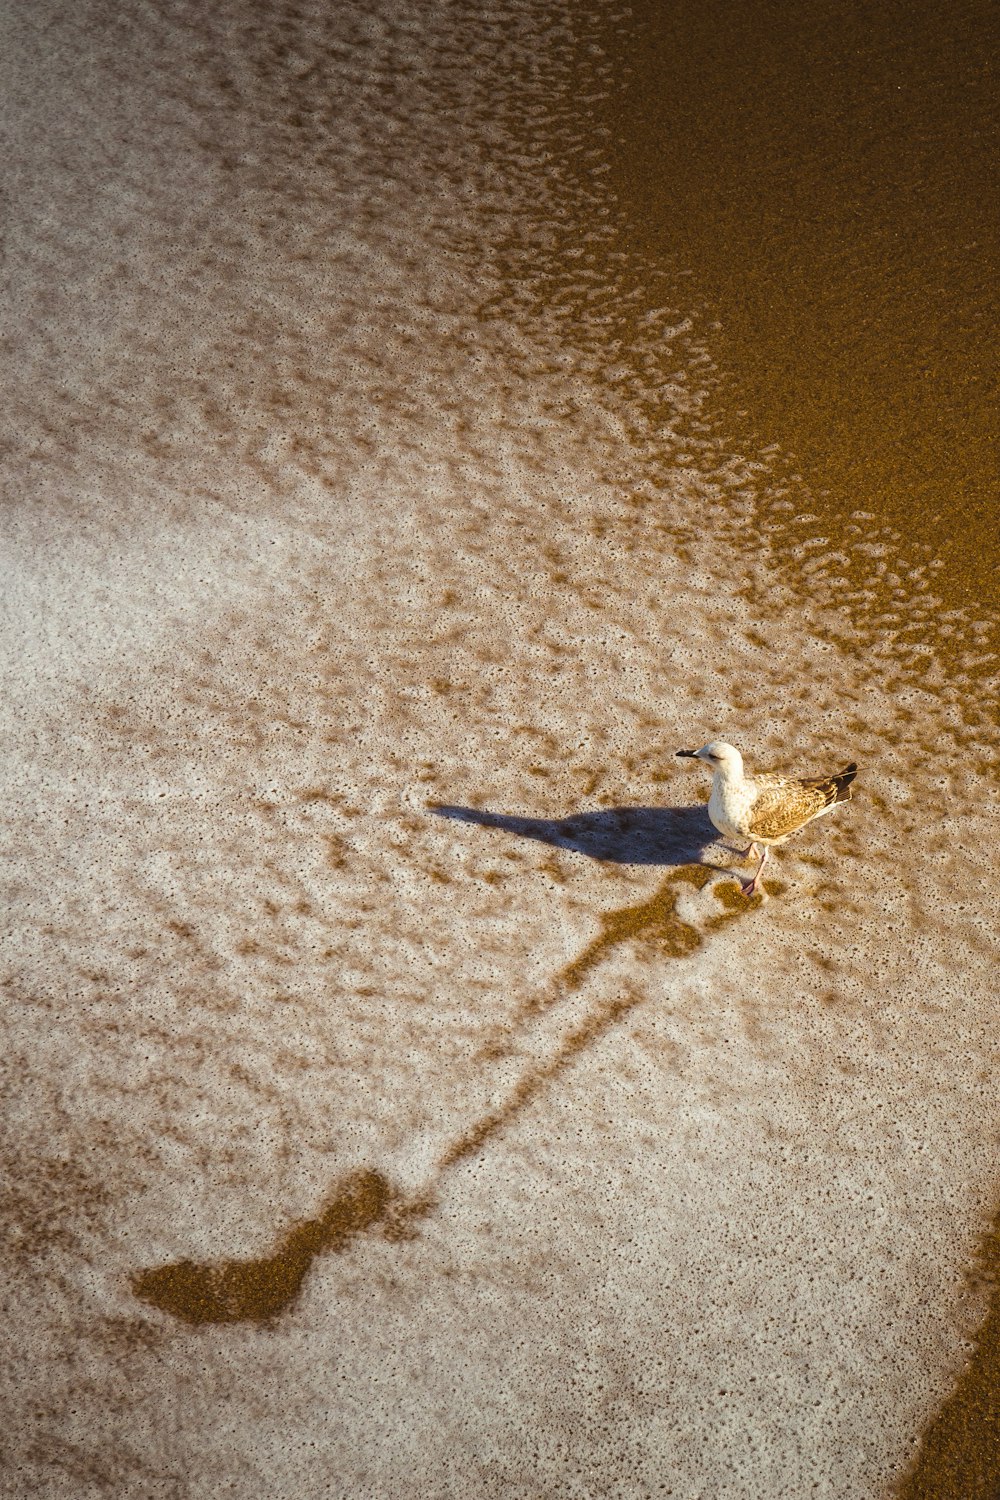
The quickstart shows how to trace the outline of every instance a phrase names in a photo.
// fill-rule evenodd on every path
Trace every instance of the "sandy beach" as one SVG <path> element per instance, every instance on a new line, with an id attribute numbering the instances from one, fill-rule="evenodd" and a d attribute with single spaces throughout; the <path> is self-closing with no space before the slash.
<path id="1" fill-rule="evenodd" d="M 586 90 L 608 90 L 608 71 L 570 8 L 414 6 L 60 6 L 2 14 L 8 279 L 3 477 L 3 1174 L 7 1189 L 1 1493 L 45 1497 L 485 1496 L 890 1497 L 968 1360 L 990 1301 L 973 1268 L 997 1197 L 996 887 L 985 871 L 995 827 L 995 750 L 978 727 L 990 689 L 972 658 L 945 666 L 919 638 L 864 634 L 836 545 L 804 543 L 798 590 L 777 569 L 756 503 L 768 473 L 721 430 L 710 319 L 616 259 L 598 129 L 587 130 Z M 748 866 L 707 821 L 708 777 L 675 749 L 730 738 L 753 763 L 813 774 L 858 760 L 857 798 L 776 854 L 761 898 L 740 897 Z M 930 556 L 920 612 L 938 609 Z"/>

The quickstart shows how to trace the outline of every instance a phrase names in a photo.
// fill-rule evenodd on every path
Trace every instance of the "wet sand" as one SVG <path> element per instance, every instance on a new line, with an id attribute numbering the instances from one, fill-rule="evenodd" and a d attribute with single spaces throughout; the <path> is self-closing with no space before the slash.
<path id="1" fill-rule="evenodd" d="M 983 878 L 996 767 L 975 726 L 991 699 L 922 636 L 871 642 L 870 620 L 838 584 L 838 549 L 806 547 L 794 577 L 774 566 L 774 535 L 759 519 L 770 470 L 727 429 L 710 324 L 667 273 L 620 248 L 608 125 L 618 64 L 599 43 L 610 18 L 555 10 L 256 10 L 45 8 L 4 20 L 13 293 L 5 429 L 5 1002 L 6 1492 L 44 1495 L 507 1494 L 889 1495 L 958 1379 L 989 1309 L 988 1287 L 969 1275 L 996 1200 L 995 893 Z M 747 903 L 704 811 L 707 788 L 673 750 L 724 732 L 756 758 L 806 770 L 859 759 L 859 798 L 780 853 L 763 898 Z"/>
<path id="2" fill-rule="evenodd" d="M 817 516 L 810 533 L 845 541 L 844 522 L 855 509 L 869 512 L 869 535 L 901 577 L 896 598 L 870 566 L 865 580 L 881 615 L 913 602 L 910 571 L 934 558 L 940 621 L 924 625 L 938 652 L 987 633 L 993 651 L 998 604 L 996 556 L 998 471 L 995 369 L 997 198 L 992 190 L 998 122 L 991 58 L 1000 39 L 995 8 L 974 0 L 946 11 L 932 4 L 886 5 L 864 12 L 824 3 L 793 11 L 776 4 L 677 7 L 637 4 L 627 25 L 611 23 L 608 44 L 617 64 L 613 106 L 609 113 L 613 181 L 621 239 L 639 259 L 688 280 L 693 301 L 718 325 L 712 340 L 728 437 L 748 451 L 767 449 L 774 490 L 784 490 Z M 775 531 L 776 551 L 788 555 L 803 541 L 774 504 L 779 495 L 760 494 L 760 522 Z M 859 583 L 864 559 L 854 555 L 852 572 Z"/>

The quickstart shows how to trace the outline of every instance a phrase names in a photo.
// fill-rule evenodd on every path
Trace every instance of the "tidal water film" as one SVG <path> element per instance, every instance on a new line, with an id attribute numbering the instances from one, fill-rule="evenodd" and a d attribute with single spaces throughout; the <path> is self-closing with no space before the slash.
<path id="1" fill-rule="evenodd" d="M 38 0 L 0 8 L 5 262 L 3 485 L 2 1159 L 5 1256 L 1 1494 L 20 1497 L 710 1497 L 716 1500 L 983 1500 L 1000 1492 L 1000 1370 L 996 812 L 996 490 L 992 459 L 991 15 L 985 6 L 778 6 L 279 0 Z M 709 823 L 707 775 L 674 751 L 720 736 L 757 766 L 813 775 L 859 761 L 855 798 L 774 854 L 759 895 L 742 896 L 749 863 Z"/>

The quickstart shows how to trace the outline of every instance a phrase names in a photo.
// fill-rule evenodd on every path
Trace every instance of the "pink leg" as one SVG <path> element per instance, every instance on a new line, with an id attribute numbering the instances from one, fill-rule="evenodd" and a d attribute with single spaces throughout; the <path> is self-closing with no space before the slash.
<path id="1" fill-rule="evenodd" d="M 750 897 L 755 893 L 763 871 L 768 855 L 768 847 L 763 845 L 763 851 L 759 866 L 753 878 L 743 889 L 743 893 L 746 897 Z M 751 845 L 751 853 L 756 849 L 757 845 L 755 843 Z"/>

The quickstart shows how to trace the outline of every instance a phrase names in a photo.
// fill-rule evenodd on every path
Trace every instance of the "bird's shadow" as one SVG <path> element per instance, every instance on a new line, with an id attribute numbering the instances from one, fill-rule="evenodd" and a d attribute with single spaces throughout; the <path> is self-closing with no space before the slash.
<path id="1" fill-rule="evenodd" d="M 605 862 L 635 865 L 678 866 L 701 862 L 705 850 L 718 839 L 704 806 L 662 807 L 619 807 L 575 814 L 559 820 L 518 816 L 465 806 L 430 804 L 430 809 L 435 815 L 501 830 Z"/>

